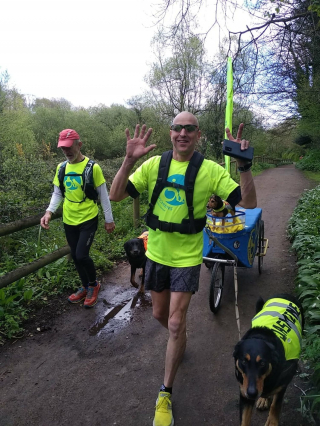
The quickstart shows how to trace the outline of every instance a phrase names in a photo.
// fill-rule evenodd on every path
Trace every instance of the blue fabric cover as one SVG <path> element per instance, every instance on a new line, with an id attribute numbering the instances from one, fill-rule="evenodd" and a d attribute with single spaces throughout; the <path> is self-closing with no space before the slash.
<path id="1" fill-rule="evenodd" d="M 259 233 L 259 225 L 262 214 L 262 208 L 256 208 L 254 209 L 249 209 L 245 210 L 245 225 L 244 229 L 235 233 L 229 233 L 223 234 L 209 231 L 214 236 L 225 246 L 235 254 L 238 258 L 238 266 L 242 266 L 250 268 L 253 266 L 255 255 L 257 250 Z M 204 246 L 203 247 L 203 257 L 215 257 L 216 254 L 221 254 L 225 253 L 220 247 L 216 246 L 213 241 L 209 239 L 208 230 L 204 228 L 203 233 Z M 245 209 L 236 208 L 236 211 L 242 211 Z"/>

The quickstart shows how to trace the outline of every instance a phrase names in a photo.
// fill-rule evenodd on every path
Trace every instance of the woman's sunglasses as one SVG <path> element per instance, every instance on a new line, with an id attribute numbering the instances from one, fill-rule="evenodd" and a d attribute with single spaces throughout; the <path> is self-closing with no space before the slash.
<path id="1" fill-rule="evenodd" d="M 189 133 L 193 132 L 198 129 L 198 126 L 190 124 L 184 125 L 176 124 L 172 124 L 174 125 L 171 125 L 170 129 L 174 131 L 179 133 L 184 129 Z"/>

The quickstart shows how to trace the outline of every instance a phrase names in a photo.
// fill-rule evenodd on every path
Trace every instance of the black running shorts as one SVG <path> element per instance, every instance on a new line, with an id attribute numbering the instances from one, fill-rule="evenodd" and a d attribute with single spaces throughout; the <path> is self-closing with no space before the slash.
<path id="1" fill-rule="evenodd" d="M 160 264 L 148 259 L 147 260 L 145 270 L 145 289 L 160 292 L 167 289 L 173 292 L 194 292 L 198 291 L 201 265 L 198 265 L 190 267 L 172 267 Z"/>

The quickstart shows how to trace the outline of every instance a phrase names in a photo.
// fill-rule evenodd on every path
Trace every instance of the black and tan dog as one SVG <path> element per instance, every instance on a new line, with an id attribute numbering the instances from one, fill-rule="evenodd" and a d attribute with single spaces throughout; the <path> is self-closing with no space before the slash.
<path id="1" fill-rule="evenodd" d="M 302 307 L 296 298 L 287 294 L 280 294 L 274 296 L 265 303 L 260 297 L 255 308 L 257 313 L 252 322 L 252 327 L 236 345 L 233 354 L 235 361 L 235 373 L 240 386 L 240 426 L 249 426 L 255 401 L 258 399 L 256 407 L 261 410 L 268 409 L 269 402 L 272 398 L 268 419 L 264 426 L 278 426 L 282 403 L 286 389 L 297 370 L 301 347 L 301 338 L 303 327 L 303 318 Z"/>
<path id="2" fill-rule="evenodd" d="M 147 259 L 145 253 L 146 253 L 148 236 L 148 231 L 145 231 L 143 234 L 136 238 L 131 239 L 127 241 L 124 245 L 125 253 L 126 251 L 127 258 L 131 266 L 131 271 L 130 282 L 135 288 L 139 288 L 139 293 L 144 293 L 145 265 Z M 135 280 L 135 276 L 137 268 L 141 268 L 141 272 L 139 276 L 141 277 L 141 281 L 140 288 L 139 287 Z"/>

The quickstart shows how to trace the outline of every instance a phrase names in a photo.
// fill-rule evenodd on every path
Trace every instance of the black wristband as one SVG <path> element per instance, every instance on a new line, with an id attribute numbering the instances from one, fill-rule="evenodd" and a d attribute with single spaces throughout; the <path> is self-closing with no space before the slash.
<path id="1" fill-rule="evenodd" d="M 248 163 L 243 166 L 239 166 L 238 169 L 239 172 L 245 172 L 250 170 L 252 166 L 252 162 L 250 162 Z"/>

